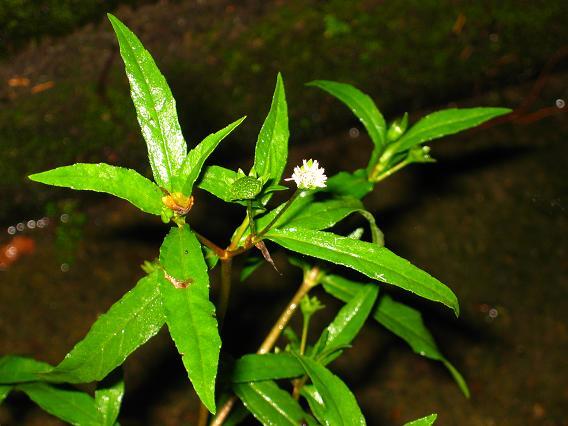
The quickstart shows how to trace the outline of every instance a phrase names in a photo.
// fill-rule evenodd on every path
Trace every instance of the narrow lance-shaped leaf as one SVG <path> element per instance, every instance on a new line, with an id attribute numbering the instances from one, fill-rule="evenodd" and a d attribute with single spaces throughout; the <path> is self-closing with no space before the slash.
<path id="1" fill-rule="evenodd" d="M 431 359 L 441 361 L 447 368 L 465 396 L 469 398 L 470 395 L 468 387 L 464 379 L 457 369 L 445 358 L 438 348 L 433 337 L 423 322 L 421 313 L 413 308 L 398 302 L 385 295 L 380 301 L 378 306 L 374 314 L 375 319 L 394 334 L 400 337 L 408 343 L 414 352 Z"/>
<path id="2" fill-rule="evenodd" d="M 69 390 L 63 389 L 44 383 L 30 383 L 17 386 L 16 389 L 24 392 L 37 404 L 44 410 L 53 415 L 71 424 L 79 426 L 101 426 L 101 420 L 93 398 L 86 393 L 75 390 Z"/>
<path id="3" fill-rule="evenodd" d="M 285 352 L 280 353 L 254 354 L 245 355 L 236 361 L 231 377 L 232 382 L 237 383 L 289 378 L 297 377 L 303 374 L 304 371 L 302 366 L 294 356 Z"/>
<path id="4" fill-rule="evenodd" d="M 431 414 L 431 415 L 412 421 L 405 423 L 405 425 L 403 426 L 430 426 L 434 424 L 436 419 L 437 419 L 437 414 Z"/>
<path id="5" fill-rule="evenodd" d="M 151 214 L 160 215 L 163 205 L 161 201 L 162 193 L 157 185 L 135 171 L 130 169 L 113 166 L 104 163 L 94 164 L 77 163 L 73 165 L 60 167 L 55 169 L 28 176 L 31 180 L 49 185 L 72 188 L 78 190 L 88 190 L 107 193 L 126 200 L 141 210 Z"/>
<path id="6" fill-rule="evenodd" d="M 267 238 L 288 249 L 324 260 L 351 268 L 379 281 L 397 286 L 430 300 L 440 302 L 453 309 L 455 313 L 459 315 L 459 306 L 455 294 L 447 287 L 436 279 L 404 259 L 396 255 L 384 247 L 380 247 L 375 244 L 344 237 L 328 232 L 316 231 L 299 228 L 288 228 L 286 229 L 272 229 L 266 234 Z"/>
<path id="7" fill-rule="evenodd" d="M 41 380 L 38 376 L 38 374 L 49 371 L 53 368 L 50 364 L 36 360 L 31 358 L 13 355 L 7 355 L 0 358 L 0 384 L 6 384 L 30 382 Z"/>
<path id="8" fill-rule="evenodd" d="M 41 376 L 48 380 L 75 383 L 82 383 L 102 380 L 109 373 L 124 362 L 127 357 L 136 349 L 147 341 L 161 329 L 165 321 L 158 286 L 158 278 L 161 272 L 157 271 L 140 280 L 133 289 L 128 292 L 104 314 L 99 316 L 83 340 L 78 343 L 59 365 L 49 372 Z"/>
<path id="9" fill-rule="evenodd" d="M 384 149 L 386 142 L 386 127 L 385 120 L 372 99 L 360 90 L 349 84 L 342 83 L 324 80 L 318 80 L 308 83 L 308 86 L 315 86 L 327 92 L 341 101 L 357 116 L 366 129 L 375 146 L 370 161 L 370 165 L 374 164 Z"/>
<path id="10" fill-rule="evenodd" d="M 183 228 L 172 228 L 160 248 L 160 262 L 164 268 L 167 279 L 162 275 L 160 282 L 160 290 L 168 327 L 193 385 L 199 397 L 211 412 L 215 413 L 215 386 L 221 341 L 219 336 L 214 304 L 209 301 L 209 282 L 207 266 L 203 257 L 201 247 L 195 235 L 186 224 Z"/>
<path id="11" fill-rule="evenodd" d="M 428 358 L 442 362 L 450 372 L 465 396 L 469 398 L 469 391 L 466 383 L 462 376 L 444 356 L 438 348 L 433 337 L 423 322 L 420 312 L 406 305 L 395 301 L 386 294 L 380 300 L 373 314 L 374 319 L 390 331 L 407 342 L 415 353 Z M 331 274 L 327 274 L 322 277 L 322 283 L 326 292 L 343 301 L 348 302 L 360 291 L 364 288 L 365 284 L 355 282 L 340 276 Z"/>
<path id="12" fill-rule="evenodd" d="M 277 79 L 270 110 L 261 128 L 256 145 L 255 151 L 254 168 L 258 176 L 271 180 L 273 184 L 277 184 L 280 180 L 286 164 L 288 151 L 288 142 L 289 134 L 287 105 L 282 77 L 279 72 Z"/>
<path id="13" fill-rule="evenodd" d="M 0 385 L 0 405 L 8 395 L 12 388 L 12 386 L 8 385 Z"/>
<path id="14" fill-rule="evenodd" d="M 103 386 L 95 391 L 95 404 L 99 413 L 100 421 L 102 426 L 114 426 L 118 417 L 124 393 L 124 381 L 121 376 L 120 378 L 114 380 L 114 382 Z"/>
<path id="15" fill-rule="evenodd" d="M 328 333 L 323 333 L 320 337 L 319 341 L 313 346 L 321 349 L 319 353 L 313 355 L 317 358 L 319 354 L 326 353 L 323 363 L 327 364 L 340 355 L 340 349 L 350 344 L 357 335 L 367 319 L 375 303 L 378 293 L 378 287 L 373 284 L 367 284 L 359 290 L 351 300 L 344 306 L 343 306 L 334 319 L 326 329 Z"/>
<path id="16" fill-rule="evenodd" d="M 205 162 L 222 140 L 226 137 L 237 127 L 243 122 L 246 117 L 243 117 L 215 133 L 209 135 L 194 148 L 190 150 L 182 164 L 179 173 L 179 181 L 178 188 L 174 188 L 180 191 L 187 195 L 191 195 L 193 186 L 198 177 Z"/>
<path id="17" fill-rule="evenodd" d="M 137 114 L 138 121 L 147 145 L 149 158 L 155 180 L 159 186 L 171 191 L 173 180 L 185 157 L 187 147 L 179 123 L 176 108 L 176 104 L 166 80 L 159 70 L 152 57 L 139 40 L 125 25 L 112 15 L 108 14 L 109 19 L 117 36 L 127 75 L 130 83 L 131 95 Z"/>
<path id="18" fill-rule="evenodd" d="M 290 394 L 279 388 L 277 384 L 271 381 L 263 381 L 261 382 L 234 384 L 233 389 L 249 411 L 264 425 L 269 426 L 281 426 L 285 425 L 296 426 L 303 424 L 312 425 L 318 424 L 311 416 L 305 413 L 297 401 L 293 399 Z"/>
<path id="19" fill-rule="evenodd" d="M 366 170 L 360 169 L 352 173 L 346 172 L 341 172 L 329 178 L 327 182 L 326 192 L 329 192 L 337 195 L 350 196 L 360 199 L 373 190 L 374 184 L 368 180 Z"/>
<path id="20" fill-rule="evenodd" d="M 232 199 L 231 186 L 238 178 L 237 172 L 218 166 L 212 166 L 206 167 L 205 171 L 200 179 L 198 183 L 198 187 L 206 191 L 220 199 L 226 202 L 231 202 Z"/>
<path id="21" fill-rule="evenodd" d="M 354 396 L 345 383 L 332 373 L 324 366 L 309 358 L 296 355 L 303 368 L 313 383 L 319 394 L 325 407 L 325 415 L 322 416 L 321 410 L 313 410 L 316 417 L 322 424 L 331 426 L 346 425 L 344 426 L 367 425 Z"/>
<path id="22" fill-rule="evenodd" d="M 491 119 L 511 112 L 511 110 L 506 108 L 495 108 L 477 107 L 479 108 L 450 109 L 439 111 L 426 116 L 420 120 L 403 135 L 396 144 L 398 148 L 397 151 L 405 151 L 418 144 L 449 135 L 477 126 Z"/>
<path id="23" fill-rule="evenodd" d="M 333 226 L 352 213 L 360 211 L 364 208 L 360 200 L 352 197 L 344 197 L 322 201 L 314 201 L 314 191 L 303 191 L 292 203 L 277 220 L 273 227 L 287 227 L 298 226 L 308 229 L 319 230 L 328 228 Z M 285 206 L 286 202 L 280 205 L 263 216 L 256 221 L 256 228 L 260 230 L 267 226 Z M 250 233 L 248 229 L 243 235 L 240 242 L 243 242 Z"/>

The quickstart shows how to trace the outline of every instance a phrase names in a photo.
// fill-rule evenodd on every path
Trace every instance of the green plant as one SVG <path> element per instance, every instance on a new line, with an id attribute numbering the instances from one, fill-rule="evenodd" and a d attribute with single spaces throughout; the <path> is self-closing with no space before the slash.
<path id="1" fill-rule="evenodd" d="M 509 111 L 503 108 L 450 109 L 428 115 L 409 128 L 407 115 L 388 126 L 371 98 L 350 85 L 328 81 L 315 81 L 308 85 L 323 89 L 346 104 L 362 122 L 375 145 L 367 167 L 353 172 L 344 171 L 328 179 L 317 161 L 307 161 L 295 168 L 291 179 L 298 187 L 285 203 L 273 208 L 269 203 L 275 192 L 289 189 L 281 184 L 288 153 L 288 119 L 283 80 L 279 74 L 270 109 L 257 139 L 253 168 L 247 173 L 212 165 L 201 169 L 218 144 L 242 123 L 244 117 L 210 135 L 188 152 L 178 121 L 175 103 L 168 85 L 152 59 L 135 35 L 115 17 L 109 16 L 119 42 L 155 182 L 150 181 L 133 170 L 102 164 L 76 164 L 32 175 L 29 179 L 47 184 L 109 193 L 128 201 L 146 213 L 160 216 L 164 223 L 173 223 L 161 246 L 158 259 L 142 265 L 147 275 L 95 322 L 88 333 L 57 366 L 18 356 L 0 357 L 0 400 L 13 389 L 22 391 L 51 414 L 75 425 L 116 424 L 125 385 L 118 374 L 111 374 L 135 350 L 166 325 L 181 357 L 189 378 L 203 405 L 199 423 L 206 424 L 209 412 L 215 414 L 211 425 L 235 424 L 250 412 L 262 423 L 272 425 L 324 424 L 328 425 L 365 424 L 365 420 L 350 389 L 326 367 L 348 347 L 370 317 L 407 342 L 420 355 L 443 362 L 466 396 L 470 393 L 461 375 L 440 352 L 418 311 L 378 292 L 383 283 L 394 285 L 426 299 L 446 305 L 458 316 L 459 306 L 455 294 L 441 282 L 384 247 L 383 235 L 361 201 L 379 182 L 411 163 L 432 162 L 425 142 L 466 129 Z M 290 262 L 303 269 L 304 278 L 290 302 L 255 353 L 239 357 L 225 381 L 217 381 L 221 344 L 220 329 L 228 306 L 231 287 L 233 258 L 258 249 L 262 257 L 250 256 L 240 278 L 244 281 L 264 260 L 273 264 L 266 240 L 311 259 L 290 257 Z M 228 203 L 236 203 L 244 208 L 244 218 L 225 249 L 209 240 L 187 224 L 195 188 L 206 191 Z M 311 317 L 324 306 L 310 292 L 317 287 L 346 303 L 314 342 L 309 338 Z M 368 223 L 372 242 L 362 241 L 363 230 L 358 228 L 345 237 L 328 230 L 354 212 L 363 216 Z M 221 264 L 220 296 L 216 308 L 209 298 L 209 271 Z M 353 282 L 331 269 L 330 263 L 357 271 L 371 279 L 370 283 Z M 299 307 L 304 320 L 300 338 L 286 325 Z M 94 396 L 59 385 L 100 382 Z M 282 350 L 275 346 L 283 331 L 288 343 Z M 433 424 L 435 414 L 409 424 Z M 245 406 L 231 410 L 239 398 Z"/>

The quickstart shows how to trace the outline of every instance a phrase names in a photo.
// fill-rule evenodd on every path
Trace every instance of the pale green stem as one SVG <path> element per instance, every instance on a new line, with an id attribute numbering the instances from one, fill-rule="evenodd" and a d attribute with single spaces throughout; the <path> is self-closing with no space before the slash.
<path id="1" fill-rule="evenodd" d="M 261 230 L 258 234 L 258 238 L 260 238 L 270 230 L 271 228 L 291 205 L 296 199 L 300 194 L 303 190 L 297 189 L 284 206 L 276 215 L 268 225 Z"/>
<path id="2" fill-rule="evenodd" d="M 301 285 L 264 340 L 258 349 L 257 354 L 264 354 L 271 351 L 280 335 L 298 308 L 301 300 L 313 287 L 317 285 L 319 281 L 320 271 L 318 267 L 313 267 L 309 272 L 305 274 L 303 281 Z M 237 396 L 232 395 L 218 411 L 216 416 L 212 421 L 210 426 L 221 426 L 227 418 L 237 400 Z"/>

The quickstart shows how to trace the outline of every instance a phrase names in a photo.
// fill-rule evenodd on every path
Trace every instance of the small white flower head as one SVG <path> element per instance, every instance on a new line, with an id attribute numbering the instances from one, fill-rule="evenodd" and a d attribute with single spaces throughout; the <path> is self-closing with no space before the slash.
<path id="1" fill-rule="evenodd" d="M 287 181 L 293 180 L 299 189 L 304 189 L 304 190 L 320 188 L 325 188 L 327 177 L 324 173 L 325 172 L 324 168 L 320 168 L 317 160 L 305 160 L 304 158 L 302 166 L 296 166 L 291 178 L 284 179 Z"/>

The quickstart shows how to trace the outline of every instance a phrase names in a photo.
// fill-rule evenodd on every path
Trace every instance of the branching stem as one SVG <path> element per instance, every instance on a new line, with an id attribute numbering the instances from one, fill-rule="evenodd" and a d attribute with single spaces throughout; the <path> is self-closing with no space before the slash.
<path id="1" fill-rule="evenodd" d="M 318 267 L 314 267 L 304 275 L 303 282 L 286 307 L 258 349 L 256 354 L 264 354 L 271 351 L 280 335 L 298 308 L 301 300 L 313 287 L 317 285 L 319 281 L 320 271 Z M 212 421 L 210 426 L 221 426 L 227 418 L 237 400 L 237 396 L 232 395 L 218 411 L 216 416 Z"/>

